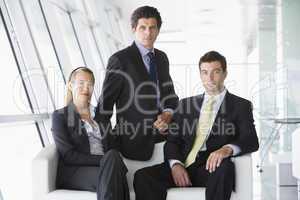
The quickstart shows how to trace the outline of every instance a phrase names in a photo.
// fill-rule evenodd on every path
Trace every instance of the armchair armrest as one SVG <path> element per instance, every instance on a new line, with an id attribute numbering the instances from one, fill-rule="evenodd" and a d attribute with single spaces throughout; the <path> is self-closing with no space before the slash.
<path id="1" fill-rule="evenodd" d="M 54 144 L 52 144 L 42 149 L 34 159 L 33 158 L 32 165 L 32 173 L 33 195 L 33 200 L 42 200 L 46 194 L 54 190 L 55 190 L 56 183 L 56 179 L 58 160 L 58 154 L 56 150 L 56 148 Z"/>
<path id="2" fill-rule="evenodd" d="M 231 158 L 235 165 L 236 177 L 236 191 L 232 193 L 230 200 L 251 200 L 253 199 L 252 188 L 252 161 L 251 154 L 248 154 L 240 156 Z M 200 187 L 190 188 L 192 187 L 189 187 L 185 188 L 172 188 L 168 190 L 167 200 L 177 200 L 184 199 L 188 196 L 190 200 L 196 200 L 205 199 L 205 188 Z"/>
<path id="3" fill-rule="evenodd" d="M 245 155 L 240 156 L 236 157 L 233 157 L 232 160 L 235 164 L 236 178 L 236 185 L 235 183 L 236 189 L 235 187 L 237 194 L 235 195 L 239 196 L 235 199 L 252 200 L 253 198 L 253 175 L 252 168 L 253 170 L 252 163 L 252 159 L 251 154 L 247 154 Z"/>

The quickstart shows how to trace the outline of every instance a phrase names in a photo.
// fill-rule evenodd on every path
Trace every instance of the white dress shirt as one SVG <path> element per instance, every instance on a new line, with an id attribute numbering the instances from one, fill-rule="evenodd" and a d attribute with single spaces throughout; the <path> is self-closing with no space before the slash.
<path id="1" fill-rule="evenodd" d="M 85 128 L 87 133 L 90 146 L 90 153 L 93 155 L 104 155 L 104 151 L 102 141 L 102 136 L 100 132 L 100 129 L 96 121 L 94 121 L 95 113 L 95 107 L 91 105 L 90 106 L 90 111 L 92 122 L 93 123 L 89 123 L 89 122 L 85 120 L 81 120 L 84 122 L 84 128 Z"/>

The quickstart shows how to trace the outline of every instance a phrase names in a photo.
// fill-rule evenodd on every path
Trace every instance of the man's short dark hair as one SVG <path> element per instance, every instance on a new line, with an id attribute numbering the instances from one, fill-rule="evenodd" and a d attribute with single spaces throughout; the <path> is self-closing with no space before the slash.
<path id="1" fill-rule="evenodd" d="M 156 8 L 154 7 L 147 6 L 143 6 L 138 8 L 132 13 L 131 18 L 131 24 L 132 28 L 136 28 L 138 21 L 141 18 L 155 18 L 157 22 L 157 26 L 159 30 L 160 29 L 162 22 L 162 20 L 160 14 Z"/>
<path id="2" fill-rule="evenodd" d="M 216 51 L 210 51 L 206 53 L 200 58 L 199 64 L 199 68 L 200 68 L 202 63 L 206 62 L 210 62 L 219 61 L 221 64 L 221 66 L 224 72 L 226 72 L 227 68 L 227 65 L 226 58 L 222 55 Z"/>

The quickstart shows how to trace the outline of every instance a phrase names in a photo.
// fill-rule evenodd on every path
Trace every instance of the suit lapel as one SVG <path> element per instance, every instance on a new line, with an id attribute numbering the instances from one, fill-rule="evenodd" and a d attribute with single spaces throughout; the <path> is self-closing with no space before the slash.
<path id="1" fill-rule="evenodd" d="M 214 124 L 218 122 L 217 121 L 220 117 L 223 118 L 225 117 L 228 109 L 227 107 L 228 107 L 227 99 L 228 97 L 228 93 L 227 91 L 222 102 L 215 118 L 214 123 Z"/>
<path id="2" fill-rule="evenodd" d="M 66 116 L 67 125 L 70 133 L 73 135 L 77 135 L 79 136 L 83 134 L 87 136 L 86 131 L 83 125 L 83 122 L 81 121 L 79 113 L 78 114 L 75 108 L 75 105 L 72 103 L 70 103 L 67 107 L 67 112 L 65 116 Z"/>
<path id="3" fill-rule="evenodd" d="M 193 128 L 191 130 L 192 134 L 191 141 L 191 147 L 196 137 L 197 125 L 199 120 L 201 108 L 203 103 L 204 98 L 204 94 L 197 96 L 194 98 L 193 99 L 191 113 L 190 124 L 193 124 Z M 231 94 L 227 91 L 215 118 L 209 137 L 210 137 L 214 134 L 211 133 L 214 131 L 214 126 L 218 126 L 218 124 L 219 120 L 226 119 L 227 117 L 227 111 L 232 109 L 231 101 L 230 100 L 230 96 Z"/>
<path id="4" fill-rule="evenodd" d="M 74 140 L 78 140 L 78 142 L 89 143 L 88 139 L 88 135 L 86 130 L 84 126 L 84 122 L 82 121 L 78 112 L 76 111 L 75 106 L 73 103 L 71 103 L 65 108 L 68 110 L 64 111 L 67 113 L 65 115 L 67 123 L 68 131 L 74 139 Z M 108 144 L 107 137 L 102 137 L 104 138 L 101 141 L 105 152 L 106 151 L 108 150 Z M 99 126 L 100 130 L 101 132 L 101 128 Z M 103 136 L 103 133 L 101 133 L 102 135 Z"/>
<path id="5" fill-rule="evenodd" d="M 217 119 L 218 121 L 221 117 L 221 119 L 224 119 L 228 117 L 228 111 L 233 110 L 232 103 L 231 99 L 230 101 L 231 94 L 227 91 L 219 109 L 215 119 L 214 124 L 218 123 Z"/>
<path id="6" fill-rule="evenodd" d="M 201 109 L 203 102 L 204 98 L 204 94 L 200 94 L 202 95 L 197 96 L 194 98 L 192 98 L 191 107 L 191 112 L 190 123 L 188 124 L 192 125 L 191 134 L 192 132 L 191 143 L 192 141 L 191 147 L 192 145 L 194 140 L 195 140 L 197 128 L 198 123 Z"/>
<path id="7" fill-rule="evenodd" d="M 192 117 L 193 121 L 195 119 L 199 119 L 201 109 L 204 98 L 204 94 L 200 94 L 202 95 L 197 96 L 194 98 L 193 99 L 191 113 L 192 113 Z"/>
<path id="8" fill-rule="evenodd" d="M 213 146 L 216 144 L 224 142 L 225 138 L 223 137 L 216 137 L 219 136 L 225 136 L 224 131 L 223 129 L 230 117 L 228 113 L 229 110 L 230 112 L 233 110 L 231 98 L 231 94 L 227 91 L 223 100 L 218 111 L 214 121 L 213 125 L 211 129 L 210 134 L 207 140 L 207 146 Z M 210 139 L 214 138 L 215 137 L 214 141 Z M 215 139 L 218 138 L 218 140 Z"/>
<path id="9" fill-rule="evenodd" d="M 150 80 L 150 77 L 148 73 L 145 65 L 143 61 L 142 56 L 139 51 L 135 43 L 133 41 L 133 44 L 129 47 L 130 51 L 131 60 L 133 61 L 133 68 L 134 66 L 139 75 L 142 80 L 142 81 L 149 80 Z"/>

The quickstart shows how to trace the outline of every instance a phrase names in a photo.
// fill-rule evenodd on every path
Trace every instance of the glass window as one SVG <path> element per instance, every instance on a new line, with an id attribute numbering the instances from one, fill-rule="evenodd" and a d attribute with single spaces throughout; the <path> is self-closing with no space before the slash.
<path id="1" fill-rule="evenodd" d="M 113 34 L 112 26 L 111 25 L 107 14 L 108 10 L 107 6 L 105 2 L 106 1 L 102 1 L 94 0 L 93 2 L 95 6 L 95 9 L 99 12 L 96 13 L 99 20 L 101 20 L 101 25 L 105 31 L 106 32 L 112 34 Z"/>
<path id="2" fill-rule="evenodd" d="M 84 10 L 85 12 L 84 16 L 88 16 L 89 17 L 87 24 L 91 25 L 93 32 L 97 45 L 101 51 L 101 56 L 103 60 L 104 66 L 106 66 L 108 58 L 110 57 L 112 52 L 113 52 L 110 46 L 111 46 L 111 42 L 109 38 L 109 34 L 111 34 L 111 30 L 106 13 L 105 8 L 105 2 L 96 0 L 92 1 L 86 1 L 76 0 L 77 4 L 80 5 L 78 9 L 82 11 Z"/>
<path id="3" fill-rule="evenodd" d="M 71 61 L 72 66 L 84 66 L 85 62 L 80 48 L 76 37 L 77 37 L 74 27 L 74 23 L 71 15 L 70 11 L 61 9 L 62 8 L 57 8 L 57 12 L 59 13 L 58 22 L 61 30 L 63 34 L 62 35 L 66 45 L 69 57 Z"/>
<path id="4" fill-rule="evenodd" d="M 105 68 L 104 65 L 104 61 L 102 51 L 103 53 L 103 47 L 98 44 L 97 38 L 97 34 L 95 29 L 98 25 L 96 21 L 91 18 L 86 5 L 83 1 L 76 1 L 76 3 L 72 1 L 72 4 L 68 4 L 68 7 L 72 7 L 72 10 L 76 10 L 76 12 L 71 11 L 71 18 L 69 17 L 71 23 L 72 27 L 71 27 L 74 31 L 74 35 L 77 43 L 80 48 L 80 52 L 83 56 L 85 61 L 85 65 L 93 70 L 96 80 L 94 93 L 92 101 L 94 105 L 100 94 L 100 89 L 102 86 L 102 72 Z M 66 13 L 69 16 L 70 13 L 63 11 L 65 9 L 60 9 L 61 11 Z M 73 65 L 72 68 L 78 67 Z"/>
<path id="5" fill-rule="evenodd" d="M 1 50 L 0 58 L 2 67 L 6 69 L 0 75 L 0 91 L 6 95 L 0 99 L 0 105 L 1 115 L 25 114 L 31 113 L 28 103 L 24 88 L 22 84 L 22 80 L 19 74 L 17 66 L 7 36 L 2 20 L 0 20 L 0 41 L 2 52 Z"/>
<path id="6" fill-rule="evenodd" d="M 63 75 L 58 63 L 57 57 L 56 57 L 54 49 L 50 39 L 49 33 L 47 30 L 40 6 L 39 7 L 38 1 L 31 1 L 27 2 L 23 1 L 24 8 L 27 14 L 31 30 L 42 62 L 52 94 L 57 107 L 63 106 L 64 94 L 64 90 L 65 84 L 63 79 Z"/>
<path id="7" fill-rule="evenodd" d="M 122 41 L 123 40 L 120 28 L 118 24 L 117 17 L 112 8 L 111 8 L 107 10 L 107 15 L 112 28 L 113 34 L 119 41 Z"/>
<path id="8" fill-rule="evenodd" d="M 98 26 L 98 22 L 94 19 L 93 19 L 91 14 L 88 9 L 89 8 L 88 3 L 81 0 L 76 0 L 77 4 L 77 8 L 81 11 L 75 13 L 77 21 L 79 21 L 77 23 L 79 27 L 77 27 L 77 31 L 83 34 L 85 36 L 82 39 L 81 43 L 86 45 L 88 47 L 86 48 L 85 49 L 86 53 L 92 57 L 92 62 L 93 60 L 94 66 L 93 67 L 97 69 L 99 68 L 101 69 L 105 68 L 104 65 L 103 54 L 102 52 L 104 47 L 98 44 L 97 39 L 97 34 L 95 31 L 96 27 Z"/>
<path id="9" fill-rule="evenodd" d="M 8 1 L 7 6 L 11 21 L 10 32 L 14 32 L 15 34 L 13 38 L 14 48 L 17 53 L 17 58 L 20 64 L 20 69 L 24 78 L 25 83 L 34 109 L 34 113 L 40 113 L 47 112 L 53 110 L 55 106 L 54 102 L 53 97 L 49 89 L 49 85 L 46 74 L 42 69 L 43 62 L 40 57 L 36 48 L 36 42 L 34 41 L 30 27 L 28 26 L 29 22 L 27 13 L 23 12 L 22 2 L 16 1 Z M 44 95 L 38 95 L 42 93 Z"/>
<path id="10" fill-rule="evenodd" d="M 87 66 L 92 69 L 94 73 L 96 81 L 95 83 L 94 94 L 92 100 L 92 104 L 96 105 L 96 102 L 100 95 L 100 91 L 102 87 L 102 83 L 104 78 L 104 74 L 105 68 L 103 59 L 101 54 L 102 50 L 99 46 L 97 42 L 95 33 L 93 29 L 87 25 L 83 25 L 84 28 L 81 29 L 85 36 L 84 38 L 88 48 L 85 48 L 85 55 L 89 55 L 91 59 L 89 63 L 93 66 Z"/>
<path id="11" fill-rule="evenodd" d="M 111 55 L 111 51 L 110 47 L 108 43 L 107 35 L 105 33 L 102 29 L 104 29 L 100 26 L 95 26 L 93 30 L 94 30 L 96 40 L 99 47 L 101 48 L 105 67 L 104 67 L 105 69 L 108 60 Z"/>

